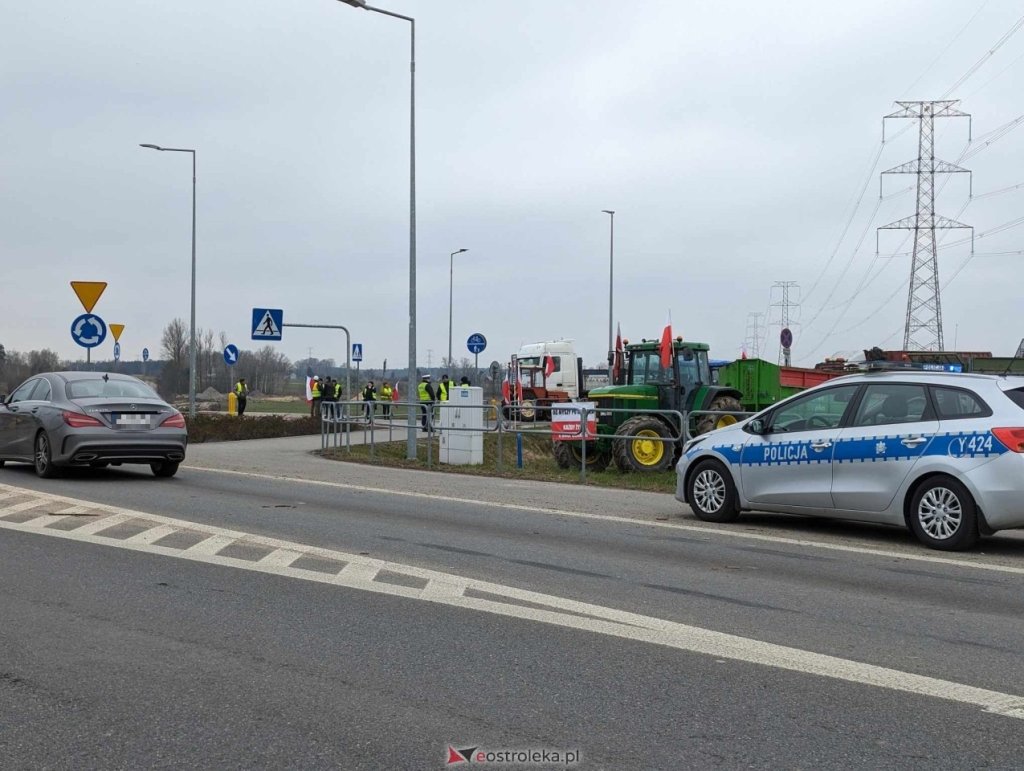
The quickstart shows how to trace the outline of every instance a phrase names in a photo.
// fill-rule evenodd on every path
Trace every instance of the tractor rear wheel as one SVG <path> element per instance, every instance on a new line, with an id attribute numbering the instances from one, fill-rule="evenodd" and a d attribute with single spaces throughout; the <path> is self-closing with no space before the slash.
<path id="1" fill-rule="evenodd" d="M 672 434 L 668 425 L 654 417 L 638 416 L 625 421 L 616 432 L 619 436 L 615 441 L 613 452 L 617 468 L 621 471 L 636 471 L 645 472 L 664 471 L 671 467 L 675 455 L 676 443 L 671 440 Z"/>
<path id="2" fill-rule="evenodd" d="M 575 441 L 552 441 L 552 451 L 557 464 L 561 469 L 579 469 L 582 461 L 582 451 L 581 442 Z M 596 442 L 587 442 L 586 467 L 588 471 L 602 471 L 606 469 L 611 459 L 610 453 L 605 449 L 601 449 Z"/>
<path id="3" fill-rule="evenodd" d="M 703 415 L 698 418 L 696 425 L 696 435 L 700 435 L 719 428 L 723 428 L 736 423 L 741 418 L 731 415 Z M 743 412 L 743 407 L 738 400 L 730 396 L 720 395 L 711 401 L 707 409 L 717 411 L 734 411 L 738 413 Z"/>
<path id="4" fill-rule="evenodd" d="M 536 402 L 530 399 L 526 399 L 521 402 L 519 410 L 520 418 L 521 420 L 526 422 L 535 421 L 537 417 Z"/>

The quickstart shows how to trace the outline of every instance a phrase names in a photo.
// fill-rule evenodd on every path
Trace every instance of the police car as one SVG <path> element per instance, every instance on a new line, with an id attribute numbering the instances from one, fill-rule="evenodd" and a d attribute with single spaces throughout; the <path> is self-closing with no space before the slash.
<path id="1" fill-rule="evenodd" d="M 837 378 L 783 401 L 752 417 L 687 442 L 677 466 L 677 499 L 690 505 L 697 518 L 713 522 L 730 522 L 747 510 L 807 514 L 909 527 L 920 541 L 934 549 L 957 550 L 971 548 L 982 534 L 1024 526 L 1024 378 L 900 369 L 866 372 Z"/>

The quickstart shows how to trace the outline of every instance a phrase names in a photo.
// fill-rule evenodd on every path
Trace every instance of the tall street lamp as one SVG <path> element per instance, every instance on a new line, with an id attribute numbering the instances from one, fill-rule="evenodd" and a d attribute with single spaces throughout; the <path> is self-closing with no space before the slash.
<path id="1" fill-rule="evenodd" d="M 456 254 L 460 254 L 469 251 L 465 247 L 455 251 L 450 254 L 450 281 L 449 324 L 448 347 L 448 368 L 452 369 L 452 336 L 453 304 L 453 259 Z"/>
<path id="2" fill-rule="evenodd" d="M 613 317 L 613 279 L 614 273 L 613 269 L 614 263 L 614 218 L 615 212 L 612 210 L 601 210 L 610 216 L 609 271 L 609 319 L 608 340 L 609 362 L 609 378 L 611 381 L 613 370 Z"/>
<path id="3" fill-rule="evenodd" d="M 347 5 L 409 22 L 411 35 L 410 58 L 410 228 L 409 307 L 408 366 L 408 388 L 411 396 L 417 385 L 416 324 L 416 214 L 415 159 L 415 20 L 411 17 L 367 5 L 365 0 L 338 0 Z M 416 459 L 417 414 L 411 408 L 408 412 L 407 447 L 407 459 Z"/>
<path id="4" fill-rule="evenodd" d="M 153 144 L 140 144 L 140 147 L 161 151 L 190 153 L 192 158 L 192 226 L 191 261 L 191 303 L 190 326 L 190 364 L 189 387 L 189 416 L 194 419 L 196 415 L 197 342 L 196 337 L 196 153 L 194 149 L 164 147 Z"/>

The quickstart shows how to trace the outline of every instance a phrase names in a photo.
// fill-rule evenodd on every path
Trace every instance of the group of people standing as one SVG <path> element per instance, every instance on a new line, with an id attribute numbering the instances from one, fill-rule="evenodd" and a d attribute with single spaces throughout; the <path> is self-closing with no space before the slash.
<path id="1" fill-rule="evenodd" d="M 371 380 L 366 383 L 361 393 L 361 398 L 366 404 L 363 412 L 367 418 L 376 413 L 375 401 L 383 401 L 383 415 L 386 419 L 391 417 L 392 402 L 399 399 L 397 382 L 394 386 L 386 382 L 382 384 L 379 395 L 375 383 Z M 336 402 L 342 400 L 343 395 L 341 382 L 328 376 L 322 380 L 319 376 L 314 376 L 311 383 L 311 406 L 310 417 L 320 414 L 322 402 Z"/>
<path id="2" fill-rule="evenodd" d="M 448 401 L 450 392 L 453 385 L 447 374 L 443 374 L 440 381 L 435 388 L 431 381 L 431 374 L 424 374 L 417 388 L 417 395 L 421 410 L 421 425 L 424 431 L 428 431 L 432 425 L 434 403 Z M 470 386 L 469 377 L 463 376 L 460 382 L 460 386 Z"/>

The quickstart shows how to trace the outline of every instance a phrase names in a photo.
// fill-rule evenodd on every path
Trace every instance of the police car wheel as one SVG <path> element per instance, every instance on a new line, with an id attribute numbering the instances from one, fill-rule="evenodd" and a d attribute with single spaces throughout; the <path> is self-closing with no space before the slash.
<path id="1" fill-rule="evenodd" d="M 693 512 L 697 518 L 706 521 L 720 523 L 734 521 L 739 515 L 735 486 L 728 471 L 719 462 L 708 460 L 698 463 L 690 475 L 688 483 L 687 499 Z"/>
<path id="2" fill-rule="evenodd" d="M 979 533 L 976 507 L 970 494 L 962 484 L 950 477 L 937 477 L 927 481 L 917 489 L 912 499 L 909 514 L 909 524 L 915 536 L 925 545 L 934 549 L 952 551 L 968 549 L 977 544 Z"/>

